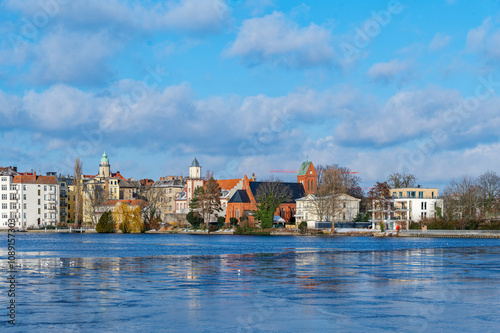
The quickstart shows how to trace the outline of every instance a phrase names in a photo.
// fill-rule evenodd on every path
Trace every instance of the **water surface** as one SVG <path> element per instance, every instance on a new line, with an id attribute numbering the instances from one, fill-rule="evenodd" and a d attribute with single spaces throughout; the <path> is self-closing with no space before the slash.
<path id="1" fill-rule="evenodd" d="M 139 332 L 162 331 L 223 332 L 302 332 L 342 330 L 346 332 L 395 330 L 400 331 L 471 331 L 496 332 L 499 325 L 500 297 L 500 239 L 449 239 L 346 237 L 263 237 L 156 234 L 133 235 L 65 234 L 29 234 L 17 234 L 18 275 L 17 290 L 17 330 L 27 332 L 73 332 L 106 331 Z M 1 259 L 2 272 L 6 270 L 6 260 Z M 0 251 L 1 258 L 7 257 L 3 247 Z M 8 301 L 2 292 L 3 305 Z M 8 327 L 5 319 L 0 327 Z"/>

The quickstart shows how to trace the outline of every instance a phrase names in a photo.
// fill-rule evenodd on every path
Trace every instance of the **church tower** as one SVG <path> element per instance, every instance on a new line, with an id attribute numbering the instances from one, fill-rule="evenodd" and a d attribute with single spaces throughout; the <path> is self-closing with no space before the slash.
<path id="1" fill-rule="evenodd" d="M 99 168 L 99 173 L 98 177 L 103 178 L 109 178 L 110 176 L 110 166 L 108 157 L 105 151 L 102 156 L 101 161 Z"/>
<path id="2" fill-rule="evenodd" d="M 316 191 L 318 178 L 317 172 L 312 162 L 308 161 L 302 162 L 302 164 L 297 175 L 297 181 L 303 185 L 306 194 L 314 193 Z"/>
<path id="3" fill-rule="evenodd" d="M 195 157 L 189 169 L 189 178 L 194 179 L 201 179 L 201 167 L 199 163 Z"/>

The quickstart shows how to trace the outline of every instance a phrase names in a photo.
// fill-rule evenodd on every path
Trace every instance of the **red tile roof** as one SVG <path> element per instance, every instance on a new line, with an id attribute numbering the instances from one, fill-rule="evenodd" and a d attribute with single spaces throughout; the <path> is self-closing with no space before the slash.
<path id="1" fill-rule="evenodd" d="M 13 180 L 12 183 L 26 184 L 51 184 L 56 185 L 58 184 L 57 179 L 55 176 L 46 176 L 26 175 L 16 175 Z"/>
<path id="2" fill-rule="evenodd" d="M 119 171 L 116 173 L 111 173 L 111 177 L 116 178 L 118 178 L 122 180 L 127 180 L 126 178 L 121 175 Z"/>
<path id="3" fill-rule="evenodd" d="M 239 179 L 227 179 L 225 180 L 217 180 L 217 182 L 221 190 L 230 190 L 234 188 L 238 183 L 241 180 Z"/>

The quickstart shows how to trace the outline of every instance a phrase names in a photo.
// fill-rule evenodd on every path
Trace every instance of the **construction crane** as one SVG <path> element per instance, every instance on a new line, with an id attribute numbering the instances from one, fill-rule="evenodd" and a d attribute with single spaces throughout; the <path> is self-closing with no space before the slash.
<path id="1" fill-rule="evenodd" d="M 298 170 L 270 170 L 271 173 L 298 173 Z M 360 172 L 354 172 L 350 171 L 352 172 L 343 172 L 341 173 L 357 174 Z M 324 171 L 320 171 L 317 173 L 321 173 Z"/>

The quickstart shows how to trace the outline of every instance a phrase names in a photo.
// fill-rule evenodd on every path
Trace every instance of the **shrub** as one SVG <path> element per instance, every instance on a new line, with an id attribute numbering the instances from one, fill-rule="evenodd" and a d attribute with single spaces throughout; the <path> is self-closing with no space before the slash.
<path id="1" fill-rule="evenodd" d="M 204 223 L 204 219 L 196 212 L 190 211 L 186 216 L 186 220 L 191 224 L 194 229 L 198 229 L 200 226 L 200 224 Z"/>
<path id="2" fill-rule="evenodd" d="M 230 225 L 233 226 L 237 225 L 238 223 L 238 219 L 233 217 L 231 217 L 230 220 Z"/>
<path id="3" fill-rule="evenodd" d="M 114 233 L 115 231 L 115 226 L 111 212 L 105 212 L 100 218 L 98 223 L 96 226 L 96 232 L 101 233 Z"/>
<path id="4" fill-rule="evenodd" d="M 219 228 L 222 228 L 224 226 L 225 222 L 225 217 L 221 216 L 219 216 L 217 220 L 217 221 Z"/>
<path id="5" fill-rule="evenodd" d="M 300 223 L 298 227 L 301 233 L 305 233 L 307 230 L 307 222 L 304 221 Z"/>
<path id="6" fill-rule="evenodd" d="M 220 229 L 218 224 L 209 224 L 208 228 L 208 232 L 214 232 Z"/>

